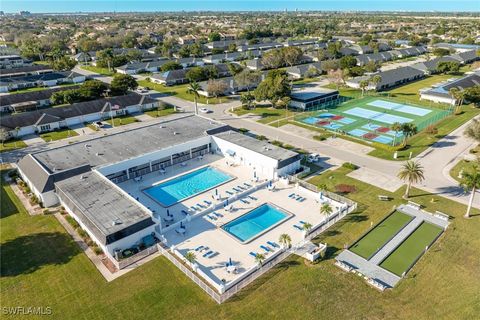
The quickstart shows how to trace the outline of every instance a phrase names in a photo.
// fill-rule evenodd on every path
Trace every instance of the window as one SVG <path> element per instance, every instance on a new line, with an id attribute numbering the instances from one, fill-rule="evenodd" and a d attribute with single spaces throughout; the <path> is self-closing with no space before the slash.
<path id="1" fill-rule="evenodd" d="M 47 125 L 41 125 L 40 127 L 40 131 L 47 131 L 51 130 L 51 128 L 49 124 Z"/>

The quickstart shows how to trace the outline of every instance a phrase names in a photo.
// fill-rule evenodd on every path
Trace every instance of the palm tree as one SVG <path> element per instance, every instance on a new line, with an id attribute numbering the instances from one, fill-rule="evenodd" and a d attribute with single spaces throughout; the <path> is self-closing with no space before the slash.
<path id="1" fill-rule="evenodd" d="M 15 138 L 14 145 L 15 149 L 17 147 L 16 142 L 18 140 L 18 136 L 19 132 L 21 129 L 21 128 L 17 126 L 17 128 L 16 126 L 14 130 L 15 132 Z"/>
<path id="2" fill-rule="evenodd" d="M 359 86 L 362 91 L 362 98 L 364 95 L 365 89 L 367 88 L 369 84 L 369 80 L 363 80 L 359 82 Z"/>
<path id="3" fill-rule="evenodd" d="M 398 122 L 396 122 L 392 124 L 391 128 L 395 133 L 394 140 L 393 138 L 392 146 L 395 146 L 396 144 L 397 133 L 401 131 L 402 129 L 402 124 Z"/>
<path id="4" fill-rule="evenodd" d="M 470 191 L 471 193 L 468 205 L 467 211 L 464 216 L 465 218 L 469 218 L 471 209 L 476 191 L 476 190 L 480 188 L 480 171 L 477 165 L 473 165 L 473 172 L 464 172 L 460 184 L 464 189 L 466 191 Z"/>
<path id="5" fill-rule="evenodd" d="M 333 209 L 329 203 L 323 203 L 320 209 L 320 213 L 328 217 L 329 215 L 333 213 Z"/>
<path id="6" fill-rule="evenodd" d="M 311 223 L 307 222 L 305 222 L 302 227 L 304 229 L 302 230 L 306 232 L 304 233 L 308 233 L 309 229 L 310 231 L 313 226 Z"/>
<path id="7" fill-rule="evenodd" d="M 449 89 L 449 93 L 451 97 L 455 99 L 454 103 L 455 109 L 455 113 L 458 113 L 463 102 L 465 96 L 464 92 L 460 90 L 457 88 L 454 87 Z"/>
<path id="8" fill-rule="evenodd" d="M 281 234 L 279 238 L 279 242 L 285 247 L 287 248 L 290 247 L 292 241 L 290 236 L 289 235 L 284 233 L 285 234 Z"/>
<path id="9" fill-rule="evenodd" d="M 255 98 L 252 93 L 248 92 L 240 95 L 240 100 L 243 105 L 245 105 L 250 109 L 255 99 Z"/>
<path id="10" fill-rule="evenodd" d="M 185 254 L 185 259 L 192 264 L 196 261 L 196 256 L 194 252 L 190 251 Z"/>
<path id="11" fill-rule="evenodd" d="M 377 89 L 377 85 L 382 81 L 382 77 L 380 75 L 376 75 L 371 78 L 371 81 L 374 85 L 376 91 Z"/>
<path id="12" fill-rule="evenodd" d="M 261 254 L 262 253 L 257 253 L 255 256 L 255 261 L 256 261 L 258 265 L 262 266 L 263 263 L 265 259 L 265 255 Z"/>
<path id="13" fill-rule="evenodd" d="M 417 161 L 407 161 L 402 167 L 400 171 L 398 172 L 397 176 L 402 180 L 407 183 L 407 188 L 403 198 L 408 198 L 412 182 L 413 183 L 419 183 L 425 179 L 424 174 L 423 166 Z"/>
<path id="14" fill-rule="evenodd" d="M 194 81 L 193 83 L 192 81 L 187 89 L 187 92 L 194 95 L 195 110 L 195 114 L 198 115 L 198 106 L 197 99 L 199 96 L 199 91 L 201 90 L 201 86 L 196 82 Z"/>
<path id="15" fill-rule="evenodd" d="M 403 145 L 406 146 L 408 138 L 416 134 L 417 132 L 417 127 L 412 123 L 403 123 L 401 126 L 401 130 L 404 136 Z"/>

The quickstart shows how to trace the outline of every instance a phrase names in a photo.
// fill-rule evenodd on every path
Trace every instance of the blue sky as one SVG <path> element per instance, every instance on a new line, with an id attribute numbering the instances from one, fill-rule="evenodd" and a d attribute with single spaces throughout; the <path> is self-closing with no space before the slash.
<path id="1" fill-rule="evenodd" d="M 27 1 L 21 0 L 0 0 L 0 10 L 7 12 L 16 12 L 23 10 L 42 13 L 49 12 L 101 12 L 155 11 L 205 11 L 209 10 L 216 11 L 275 11 L 287 9 L 291 11 L 296 9 L 303 10 L 339 10 L 343 11 L 354 10 L 373 11 L 377 10 L 384 11 L 469 11 L 480 12 L 480 0 L 405 0 L 401 1 L 393 0 L 375 0 L 371 1 L 363 0 L 338 0 L 334 1 L 328 0 L 255 0 L 246 0 L 242 1 L 230 0 L 219 1 L 207 0 L 142 0 L 138 1 L 116 0 L 103 0 L 97 1 L 87 0 L 83 1 L 73 0 L 31 0 Z"/>

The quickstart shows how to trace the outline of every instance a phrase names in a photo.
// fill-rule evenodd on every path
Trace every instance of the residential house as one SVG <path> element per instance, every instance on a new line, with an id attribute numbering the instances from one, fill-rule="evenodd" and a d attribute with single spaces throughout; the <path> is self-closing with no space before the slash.
<path id="1" fill-rule="evenodd" d="M 168 86 L 182 84 L 190 82 L 188 78 L 187 79 L 187 74 L 190 68 L 186 68 L 184 69 L 172 70 L 157 74 L 152 75 L 150 78 L 152 82 Z M 217 69 L 218 78 L 226 77 L 230 75 L 230 72 L 226 64 L 218 64 L 213 66 Z"/>
<path id="2" fill-rule="evenodd" d="M 6 92 L 23 89 L 37 87 L 49 87 L 63 84 L 72 83 L 81 83 L 86 80 L 86 76 L 73 72 L 70 71 L 66 72 L 54 72 L 41 74 L 22 77 L 0 78 L 0 92 Z"/>
<path id="3" fill-rule="evenodd" d="M 36 75 L 44 73 L 48 73 L 53 72 L 53 70 L 50 66 L 46 65 L 37 65 L 33 64 L 35 65 L 29 65 L 16 68 L 0 69 L 0 78 L 17 77 L 22 77 L 32 75 Z"/>
<path id="4" fill-rule="evenodd" d="M 380 72 L 378 72 L 368 76 L 362 76 L 353 78 L 346 81 L 346 85 L 353 88 L 360 88 L 360 83 L 364 80 L 368 80 L 377 75 L 381 77 L 381 81 L 377 84 L 370 82 L 367 88 L 369 90 L 373 90 L 380 91 L 400 85 L 413 81 L 417 80 L 425 76 L 425 73 L 421 70 L 407 66 Z"/>
<path id="5" fill-rule="evenodd" d="M 321 62 L 312 62 L 314 63 L 310 63 L 298 65 L 286 68 L 286 70 L 290 77 L 294 78 L 295 79 L 304 78 L 307 74 L 308 73 L 315 73 L 319 76 L 322 72 L 321 66 Z"/>
<path id="6" fill-rule="evenodd" d="M 458 102 L 457 99 L 450 94 L 450 90 L 453 88 L 459 89 L 457 90 L 462 91 L 468 88 L 476 86 L 480 86 L 480 72 L 476 72 L 478 73 L 469 74 L 461 78 L 455 79 L 438 84 L 427 90 L 420 90 L 420 99 L 432 101 L 438 103 L 444 103 L 454 105 Z"/>

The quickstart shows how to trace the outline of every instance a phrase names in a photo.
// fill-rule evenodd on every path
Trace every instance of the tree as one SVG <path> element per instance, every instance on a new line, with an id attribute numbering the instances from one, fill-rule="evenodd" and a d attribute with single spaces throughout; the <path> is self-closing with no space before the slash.
<path id="1" fill-rule="evenodd" d="M 100 62 L 100 67 L 103 61 L 107 66 L 109 71 L 110 71 L 113 69 L 111 68 L 112 64 L 114 55 L 113 50 L 114 49 L 109 48 L 102 50 L 96 52 L 97 62 L 97 66 Z"/>
<path id="2" fill-rule="evenodd" d="M 190 46 L 188 44 L 184 44 L 186 45 L 181 46 L 179 50 L 178 49 L 178 54 L 183 58 L 189 57 L 191 53 L 190 50 Z"/>
<path id="3" fill-rule="evenodd" d="M 77 62 L 73 59 L 67 56 L 61 56 L 53 60 L 49 60 L 49 62 L 53 69 L 59 71 L 66 71 L 70 70 L 74 68 Z"/>
<path id="4" fill-rule="evenodd" d="M 221 35 L 217 32 L 211 32 L 208 37 L 209 42 L 218 41 L 222 40 L 221 39 Z"/>
<path id="5" fill-rule="evenodd" d="M 190 54 L 195 57 L 200 57 L 204 55 L 204 53 L 202 45 L 199 43 L 195 43 L 190 46 Z"/>
<path id="6" fill-rule="evenodd" d="M 216 66 L 214 65 L 208 65 L 206 66 L 205 66 L 203 70 L 204 70 L 204 74 L 207 79 L 213 79 L 218 78 L 218 70 Z"/>
<path id="7" fill-rule="evenodd" d="M 258 265 L 261 266 L 262 266 L 264 261 L 265 261 L 266 258 L 265 255 L 261 254 L 262 253 L 257 253 L 255 256 L 255 260 Z"/>
<path id="8" fill-rule="evenodd" d="M 460 69 L 460 65 L 458 62 L 452 61 L 441 61 L 443 62 L 439 62 L 436 68 L 436 70 L 438 73 L 447 74 L 453 74 L 458 73 Z"/>
<path id="9" fill-rule="evenodd" d="M 311 65 L 305 73 L 305 78 L 313 78 L 321 74 L 321 71 L 315 67 Z"/>
<path id="10" fill-rule="evenodd" d="M 344 83 L 344 73 L 342 69 L 338 69 L 334 70 L 329 70 L 327 73 L 327 79 L 328 79 L 330 83 L 332 83 L 336 85 L 336 89 L 338 90 L 340 85 Z"/>
<path id="11" fill-rule="evenodd" d="M 217 99 L 219 95 L 224 95 L 228 88 L 228 85 L 224 82 L 226 81 L 218 80 L 214 80 L 212 79 L 208 81 L 206 91 L 207 89 L 208 94 L 213 96 Z"/>
<path id="12" fill-rule="evenodd" d="M 339 60 L 339 64 L 340 68 L 345 69 L 349 69 L 356 66 L 357 65 L 357 61 L 355 57 L 351 56 L 344 56 Z"/>
<path id="13" fill-rule="evenodd" d="M 380 75 L 376 75 L 374 76 L 369 80 L 374 84 L 375 90 L 379 90 L 377 89 L 378 87 L 378 83 L 379 85 L 382 81 L 382 77 Z"/>
<path id="14" fill-rule="evenodd" d="M 364 66 L 365 71 L 369 72 L 370 73 L 376 72 L 380 68 L 380 64 L 372 60 L 369 60 Z"/>
<path id="15" fill-rule="evenodd" d="M 327 52 L 334 58 L 339 58 L 341 55 L 341 51 L 342 46 L 341 42 L 337 41 L 336 42 L 332 42 L 328 43 L 327 48 Z"/>
<path id="16" fill-rule="evenodd" d="M 182 69 L 183 68 L 182 65 L 174 61 L 169 61 L 162 65 L 160 69 L 161 69 L 162 73 L 163 72 L 174 70 Z"/>
<path id="17" fill-rule="evenodd" d="M 186 78 L 191 82 L 196 82 L 204 80 L 206 76 L 205 75 L 204 69 L 201 67 L 191 67 L 186 73 Z"/>
<path id="18" fill-rule="evenodd" d="M 329 203 L 324 203 L 320 208 L 320 213 L 328 217 L 330 215 L 333 213 L 333 209 Z"/>
<path id="19" fill-rule="evenodd" d="M 244 70 L 244 69 L 241 65 L 234 63 L 227 62 L 227 67 L 229 71 L 232 76 L 235 76 Z"/>
<path id="20" fill-rule="evenodd" d="M 122 95 L 126 94 L 129 90 L 135 90 L 138 86 L 138 84 L 135 78 L 130 75 L 126 74 L 115 74 L 112 81 L 110 85 L 110 89 L 112 93 L 112 95 Z"/>
<path id="21" fill-rule="evenodd" d="M 241 94 L 240 99 L 241 103 L 249 109 L 254 105 L 255 98 L 253 94 L 249 92 Z"/>
<path id="22" fill-rule="evenodd" d="M 424 172 L 423 168 L 419 162 L 410 160 L 405 163 L 400 170 L 397 175 L 400 179 L 407 183 L 407 188 L 403 198 L 408 198 L 410 190 L 412 183 L 418 183 L 424 180 Z"/>
<path id="23" fill-rule="evenodd" d="M 194 252 L 190 251 L 188 251 L 185 255 L 185 259 L 192 264 L 195 263 L 196 259 L 196 256 Z"/>
<path id="24" fill-rule="evenodd" d="M 453 87 L 449 89 L 449 93 L 452 98 L 454 98 L 455 113 L 457 113 L 459 111 L 460 107 L 463 103 L 464 95 L 465 97 L 464 91 L 462 91 L 455 87 Z"/>
<path id="25" fill-rule="evenodd" d="M 308 233 L 311 229 L 313 227 L 311 223 L 305 222 L 302 227 L 302 228 L 305 233 L 305 235 L 308 234 Z"/>
<path id="26" fill-rule="evenodd" d="M 473 171 L 471 171 L 463 172 L 461 181 L 460 182 L 460 186 L 463 187 L 466 192 L 470 191 L 471 192 L 467 210 L 464 216 L 465 218 L 469 218 L 471 209 L 476 191 L 480 188 L 480 171 L 477 165 L 473 165 Z"/>
<path id="27" fill-rule="evenodd" d="M 237 45 L 234 43 L 230 43 L 228 46 L 227 51 L 229 52 L 233 52 L 237 51 Z"/>
<path id="28" fill-rule="evenodd" d="M 247 91 L 249 92 L 252 85 L 257 83 L 259 82 L 261 78 L 261 74 L 260 72 L 251 70 L 247 68 L 246 68 L 239 72 L 238 74 L 234 75 L 234 79 L 237 84 L 241 87 L 246 87 Z"/>
<path id="29" fill-rule="evenodd" d="M 402 124 L 398 122 L 396 122 L 392 124 L 391 128 L 395 133 L 394 138 L 392 142 L 392 146 L 395 146 L 396 144 L 397 133 L 401 131 L 402 129 Z"/>
<path id="30" fill-rule="evenodd" d="M 474 140 L 478 143 L 480 142 L 480 121 L 476 119 L 472 119 L 470 124 L 467 127 L 464 132 L 464 134 L 465 136 Z"/>
<path id="31" fill-rule="evenodd" d="M 193 81 L 193 83 L 192 81 L 187 89 L 187 92 L 194 95 L 195 113 L 197 116 L 198 114 L 198 106 L 197 99 L 199 96 L 199 92 L 201 89 L 201 87 L 197 82 Z"/>
<path id="32" fill-rule="evenodd" d="M 290 247 L 291 243 L 291 238 L 288 234 L 284 233 L 279 236 L 279 240 L 280 244 L 281 244 L 286 248 Z"/>
<path id="33" fill-rule="evenodd" d="M 254 94 L 257 101 L 262 101 L 267 100 L 271 102 L 274 107 L 279 100 L 285 97 L 290 95 L 291 90 L 290 85 L 286 71 L 282 70 L 273 70 L 268 73 L 266 77 L 258 86 L 255 90 Z"/>
<path id="34" fill-rule="evenodd" d="M 263 54 L 261 61 L 264 66 L 269 69 L 276 69 L 284 65 L 284 58 L 280 51 L 278 50 L 270 50 Z"/>
<path id="35" fill-rule="evenodd" d="M 403 123 L 401 126 L 401 130 L 403 135 L 404 135 L 403 145 L 406 146 L 407 140 L 410 137 L 416 134 L 417 132 L 418 131 L 416 126 L 412 123 Z"/>
<path id="36" fill-rule="evenodd" d="M 438 57 L 446 56 L 450 54 L 450 50 L 449 49 L 441 48 L 436 48 L 433 50 L 433 54 Z"/>
<path id="37" fill-rule="evenodd" d="M 299 63 L 300 60 L 303 54 L 302 50 L 300 48 L 296 47 L 286 47 L 281 49 L 281 52 L 283 56 L 284 61 L 289 65 L 292 66 Z"/>
<path id="38" fill-rule="evenodd" d="M 364 96 L 364 92 L 366 88 L 367 88 L 369 84 L 369 80 L 368 79 L 366 80 L 362 80 L 359 82 L 359 86 L 362 92 L 362 97 Z"/>
<path id="39" fill-rule="evenodd" d="M 10 137 L 10 135 L 6 128 L 2 127 L 0 127 L 0 139 L 2 143 L 2 147 L 4 145 L 5 141 L 7 141 Z"/>
<path id="40" fill-rule="evenodd" d="M 476 85 L 472 87 L 470 87 L 465 89 L 463 93 L 464 93 L 464 100 L 467 100 L 468 102 L 476 104 L 478 106 L 480 103 L 480 85 Z"/>
<path id="41" fill-rule="evenodd" d="M 88 100 L 101 97 L 105 92 L 108 88 L 107 86 L 104 82 L 97 80 L 87 80 L 77 89 L 84 100 Z"/>

